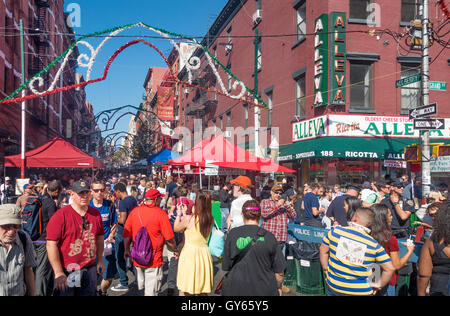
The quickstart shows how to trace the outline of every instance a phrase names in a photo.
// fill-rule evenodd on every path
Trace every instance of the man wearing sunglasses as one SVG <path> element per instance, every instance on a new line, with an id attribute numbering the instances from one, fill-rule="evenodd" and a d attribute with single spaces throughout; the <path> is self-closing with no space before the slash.
<path id="1" fill-rule="evenodd" d="M 413 200 L 404 198 L 402 195 L 404 191 L 404 182 L 398 181 L 391 185 L 391 192 L 389 196 L 384 199 L 381 203 L 387 206 L 391 210 L 392 218 L 391 228 L 395 237 L 399 239 L 409 237 L 410 221 L 410 217 L 412 213 L 415 213 L 415 205 Z"/>
<path id="2" fill-rule="evenodd" d="M 57 211 L 52 217 L 47 227 L 47 249 L 49 260 L 52 266 L 55 276 L 55 288 L 60 296 L 95 296 L 97 285 L 97 274 L 103 273 L 105 269 L 102 260 L 104 245 L 104 231 L 102 222 L 102 218 L 98 210 L 89 206 L 91 195 L 90 186 L 88 182 L 81 180 L 74 183 L 71 189 L 71 204 L 64 207 Z"/>
<path id="3" fill-rule="evenodd" d="M 103 255 L 103 263 L 105 267 L 105 271 L 103 273 L 103 279 L 100 286 L 99 296 L 106 296 L 107 292 L 111 285 L 114 277 L 118 271 L 117 271 L 114 247 L 114 238 L 116 234 L 117 226 L 117 220 L 116 209 L 114 203 L 104 198 L 106 192 L 105 185 L 102 181 L 94 181 L 91 188 L 92 198 L 90 205 L 98 210 L 102 218 L 103 227 L 105 232 L 104 236 L 105 242 L 105 252 Z"/>

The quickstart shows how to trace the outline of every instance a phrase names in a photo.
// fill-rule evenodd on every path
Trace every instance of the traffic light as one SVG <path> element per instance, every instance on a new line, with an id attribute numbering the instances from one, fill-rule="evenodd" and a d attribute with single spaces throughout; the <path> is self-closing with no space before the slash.
<path id="1" fill-rule="evenodd" d="M 438 144 L 440 145 L 435 145 L 433 148 L 432 156 L 435 157 L 446 156 L 450 156 L 450 145 Z"/>
<path id="2" fill-rule="evenodd" d="M 421 161 L 421 149 L 419 145 L 415 144 L 411 145 L 409 145 L 405 147 L 405 160 L 408 162 L 414 162 Z"/>

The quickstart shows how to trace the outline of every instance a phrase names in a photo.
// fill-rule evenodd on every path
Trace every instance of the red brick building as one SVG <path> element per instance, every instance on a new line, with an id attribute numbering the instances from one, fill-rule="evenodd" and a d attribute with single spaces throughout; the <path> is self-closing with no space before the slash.
<path id="1" fill-rule="evenodd" d="M 21 73 L 20 20 L 23 21 L 24 33 L 25 79 L 28 80 L 64 52 L 75 40 L 74 32 L 66 23 L 67 16 L 64 12 L 64 0 L 2 0 L 0 4 L 0 27 L 6 35 L 0 38 L 0 98 L 2 99 L 9 95 L 21 85 Z M 56 136 L 62 136 L 77 146 L 79 142 L 86 143 L 85 138 L 80 132 L 82 125 L 82 116 L 89 115 L 89 110 L 85 103 L 85 90 L 81 88 L 30 100 L 26 102 L 26 149 L 30 150 L 43 144 Z M 0 112 L 0 152 L 5 155 L 20 154 L 21 130 L 21 103 L 1 105 Z M 76 75 L 76 61 L 79 51 L 75 49 L 68 63 L 64 69 L 62 79 L 56 81 L 56 88 L 71 85 L 83 80 L 82 75 Z M 44 87 L 39 87 L 39 91 L 45 91 L 55 79 L 60 62 L 47 73 L 43 75 Z M 27 87 L 27 95 L 32 93 Z"/>
<path id="2" fill-rule="evenodd" d="M 420 82 L 397 88 L 395 81 L 421 72 L 421 51 L 411 50 L 405 38 L 394 38 L 381 30 L 402 33 L 411 20 L 419 18 L 417 1 L 305 0 L 253 1 L 229 0 L 202 42 L 217 59 L 252 90 L 258 83 L 258 93 L 268 107 L 261 111 L 260 124 L 269 145 L 271 132 L 278 127 L 279 161 L 297 171 L 297 183 L 315 181 L 329 183 L 361 183 L 365 180 L 378 179 L 387 173 L 395 175 L 407 172 L 404 168 L 392 168 L 396 166 L 404 167 L 402 153 L 406 145 L 420 142 L 419 132 L 413 130 L 412 122 L 408 120 L 408 110 L 422 105 Z M 189 97 L 181 101 L 187 116 L 186 126 L 193 129 L 193 119 L 202 119 L 203 126 L 213 126 L 224 131 L 230 127 L 254 127 L 254 107 L 240 100 L 232 99 L 194 88 L 189 90 Z M 448 55 L 440 54 L 442 47 L 436 43 L 430 48 L 430 81 L 450 82 Z M 197 83 L 209 89 L 220 89 L 220 85 L 206 62 L 204 53 L 200 49 L 194 54 L 202 59 L 202 64 L 197 73 Z M 438 102 L 438 117 L 450 117 L 447 91 L 430 91 L 430 103 Z M 446 120 L 446 130 L 431 132 L 432 142 L 447 143 L 450 139 L 450 120 Z M 221 79 L 233 96 L 239 93 L 233 89 L 234 79 L 218 66 Z M 436 28 L 445 20 L 442 12 L 430 8 L 430 18 Z M 245 144 L 237 144 L 253 150 L 253 135 L 250 134 Z M 182 71 L 180 78 L 186 81 L 188 73 Z M 258 71 L 255 81 L 255 62 Z"/>

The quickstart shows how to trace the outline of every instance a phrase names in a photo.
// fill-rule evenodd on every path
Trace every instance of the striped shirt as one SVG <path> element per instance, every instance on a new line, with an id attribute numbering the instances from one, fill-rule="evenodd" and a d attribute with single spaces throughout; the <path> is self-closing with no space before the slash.
<path id="1" fill-rule="evenodd" d="M 37 266 L 37 259 L 33 244 L 29 236 L 27 234 L 27 247 L 23 247 L 18 234 L 17 235 L 16 240 L 11 243 L 9 250 L 0 242 L 0 296 L 24 296 L 26 292 L 26 288 L 24 278 L 24 268 L 33 268 Z"/>
<path id="2" fill-rule="evenodd" d="M 337 226 L 328 233 L 321 242 L 330 248 L 330 254 L 328 264 L 328 275 L 327 282 L 330 288 L 336 292 L 348 295 L 371 295 L 373 291 L 370 285 L 369 277 L 372 273 L 371 265 L 375 263 L 379 264 L 391 261 L 384 248 L 380 245 L 370 236 L 366 233 L 353 227 L 347 227 Z"/>

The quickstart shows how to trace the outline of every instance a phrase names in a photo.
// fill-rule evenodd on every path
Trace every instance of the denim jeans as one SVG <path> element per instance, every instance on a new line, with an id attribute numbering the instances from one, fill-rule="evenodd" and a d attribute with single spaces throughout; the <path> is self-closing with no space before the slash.
<path id="1" fill-rule="evenodd" d="M 227 218 L 230 211 L 230 209 L 228 208 L 220 208 L 222 216 L 221 219 L 222 219 L 221 224 L 221 228 L 222 232 L 226 232 L 227 228 Z"/>
<path id="2" fill-rule="evenodd" d="M 119 273 L 120 283 L 124 286 L 128 286 L 127 266 L 127 262 L 124 258 L 124 250 L 125 252 L 124 245 L 123 237 L 120 233 L 115 236 L 115 249 L 116 259 L 117 269 Z"/>
<path id="3" fill-rule="evenodd" d="M 93 266 L 87 269 L 88 276 L 89 280 L 89 282 L 88 286 L 83 288 L 81 287 L 68 287 L 66 291 L 62 292 L 59 293 L 59 296 L 96 296 L 97 288 L 97 272 L 96 265 Z"/>

